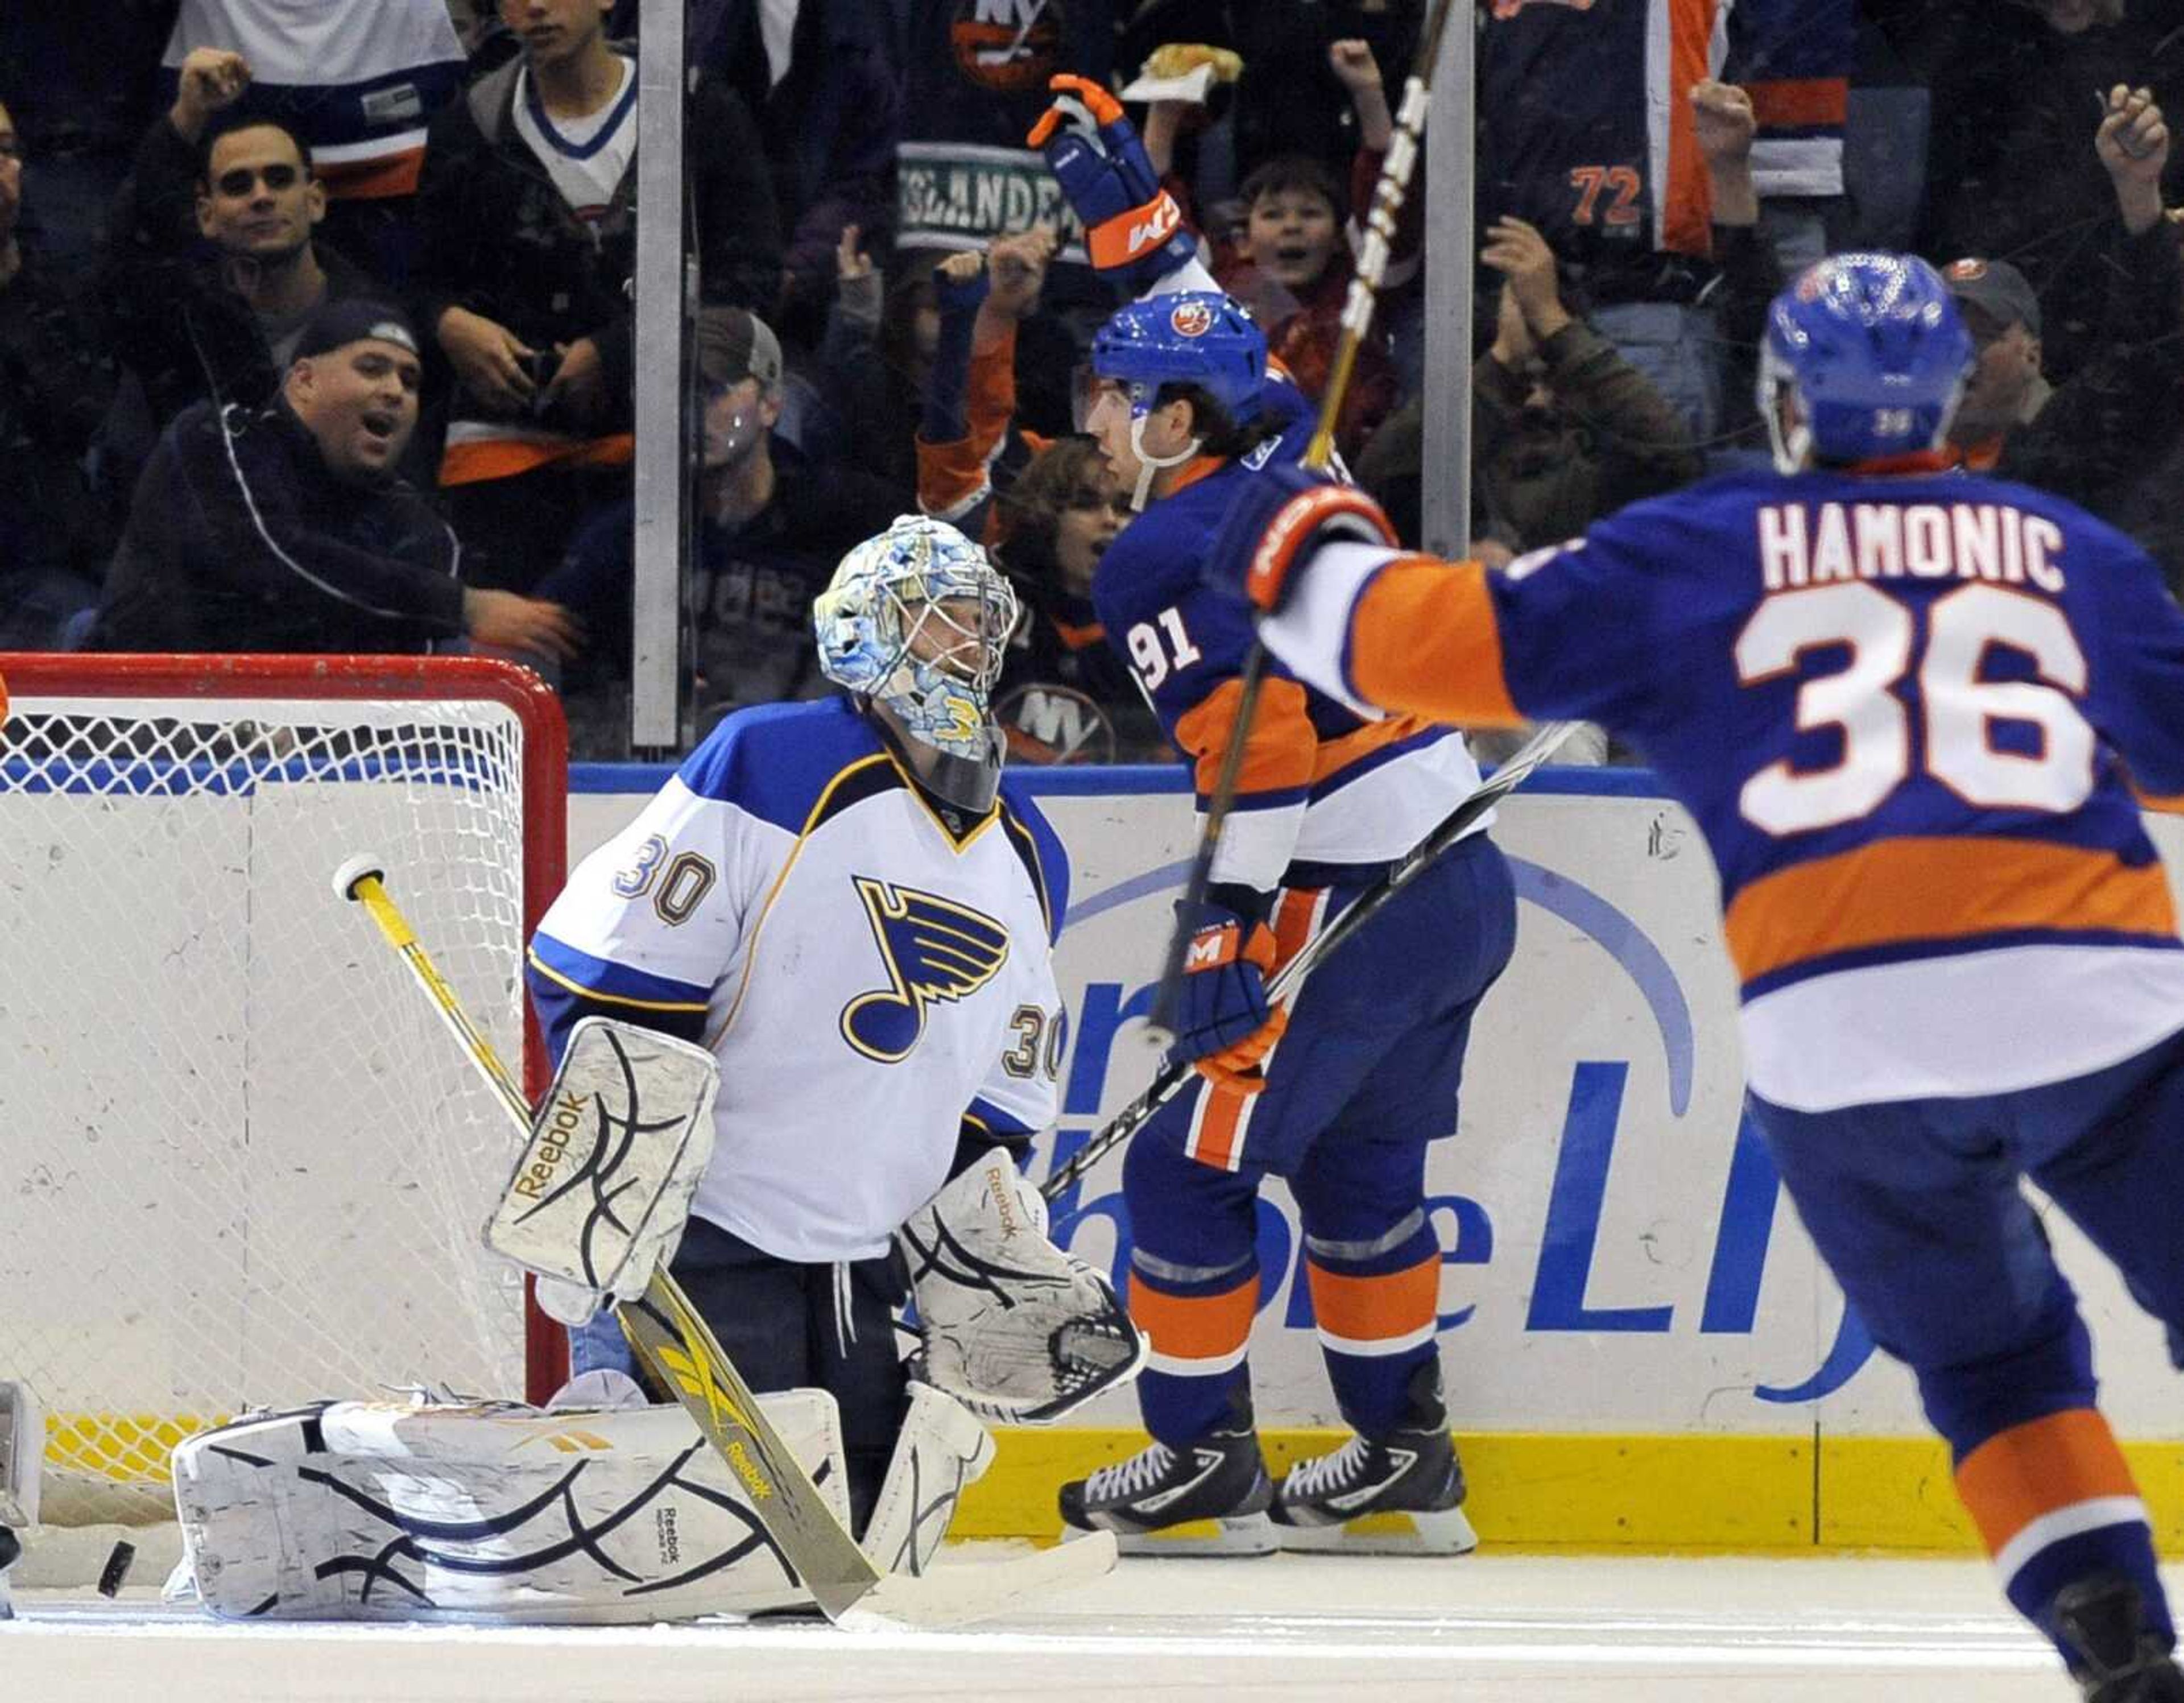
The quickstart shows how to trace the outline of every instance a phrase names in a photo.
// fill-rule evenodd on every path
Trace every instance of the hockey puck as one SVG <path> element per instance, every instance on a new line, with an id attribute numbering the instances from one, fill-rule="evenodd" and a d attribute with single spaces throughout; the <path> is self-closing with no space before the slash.
<path id="1" fill-rule="evenodd" d="M 97 1589 L 101 1595 L 109 1598 L 115 1597 L 122 1587 L 133 1563 L 136 1554 L 135 1546 L 125 1541 L 116 1541 L 97 1581 Z"/>

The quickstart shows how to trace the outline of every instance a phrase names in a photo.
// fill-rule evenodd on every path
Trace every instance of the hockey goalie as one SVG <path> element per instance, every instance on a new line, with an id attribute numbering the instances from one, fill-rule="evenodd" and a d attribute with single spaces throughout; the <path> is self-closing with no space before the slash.
<path id="1" fill-rule="evenodd" d="M 641 1294 L 656 1267 L 670 1272 L 875 1567 L 922 1572 L 994 1446 L 983 1421 L 1050 1421 L 1135 1375 L 1145 1348 L 1107 1281 L 1048 1239 L 1044 1201 L 1018 1174 L 1012 1150 L 1054 1117 L 1061 1014 L 1050 955 L 1067 896 L 1062 849 L 1033 805 L 1005 786 L 989 700 L 1015 613 L 1013 595 L 974 544 L 939 522 L 909 516 L 850 553 L 814 611 L 822 667 L 844 699 L 749 710 L 725 719 L 624 831 L 578 867 L 532 944 L 532 991 L 560 1067 L 486 1240 L 538 1276 L 541 1303 L 571 1326 L 575 1382 L 551 1407 L 339 1402 L 250 1417 L 182 1444 L 173 1466 L 190 1571 L 203 1604 L 217 1615 L 619 1622 L 792 1608 L 809 1601 L 735 1473 L 680 1409 L 648 1404 L 635 1380 L 644 1373 L 609 1309 Z M 897 1326 L 906 1315 L 921 1340 L 906 1359 Z"/>

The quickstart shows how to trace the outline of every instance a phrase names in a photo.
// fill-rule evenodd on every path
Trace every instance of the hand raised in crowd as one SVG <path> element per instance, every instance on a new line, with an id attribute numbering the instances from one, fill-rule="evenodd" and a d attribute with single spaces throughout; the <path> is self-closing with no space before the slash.
<path id="1" fill-rule="evenodd" d="M 580 624 L 562 605 L 496 589 L 469 589 L 462 594 L 466 634 L 478 644 L 543 654 L 564 662 L 572 659 L 581 648 L 582 634 Z"/>
<path id="2" fill-rule="evenodd" d="M 186 141 L 196 142 L 210 118 L 239 99 L 249 86 L 254 74 L 248 60 L 240 53 L 202 46 L 190 51 L 179 68 L 177 97 L 169 114 L 175 129 Z"/>
<path id="3" fill-rule="evenodd" d="M 1506 283 L 1501 291 L 1497 310 L 1496 334 L 1489 353 L 1502 367 L 1513 373 L 1522 374 L 1536 351 L 1536 343 L 1528 326 L 1513 287 Z"/>
<path id="4" fill-rule="evenodd" d="M 1568 324 L 1571 317 L 1560 299 L 1556 259 L 1546 239 L 1534 226 L 1512 216 L 1503 216 L 1491 228 L 1480 260 L 1504 275 L 1507 294 L 1513 298 L 1533 340 L 1542 343 Z"/>
<path id="5" fill-rule="evenodd" d="M 1694 85 L 1691 92 L 1696 142 L 1710 165 L 1742 163 L 1749 159 L 1758 124 L 1749 93 L 1739 86 L 1705 78 Z"/>
<path id="6" fill-rule="evenodd" d="M 2151 228 L 2162 216 L 2161 180 L 2169 159 L 2170 138 L 2163 114 L 2150 89 L 2118 85 L 2109 92 L 2095 142 L 2097 153 L 2112 180 L 2127 229 L 2135 235 Z"/>
<path id="7" fill-rule="evenodd" d="M 599 347 L 593 338 L 582 338 L 570 344 L 556 344 L 559 363 L 545 390 L 542 407 L 549 410 L 559 407 L 567 419 L 580 424 L 593 424 L 605 414 L 607 402 L 603 364 Z"/>
<path id="8" fill-rule="evenodd" d="M 1393 140 L 1393 118 L 1386 97 L 1382 72 L 1367 41 L 1347 37 L 1330 42 L 1328 51 L 1328 66 L 1348 94 L 1359 120 L 1359 141 L 1364 148 L 1384 152 Z"/>
<path id="9" fill-rule="evenodd" d="M 1758 224 L 1759 214 L 1758 194 L 1750 161 L 1758 124 L 1749 93 L 1740 87 L 1706 78 L 1695 84 L 1691 92 L 1695 138 L 1708 166 L 1713 197 L 1713 222 L 1721 225 L 1747 226 Z"/>
<path id="10" fill-rule="evenodd" d="M 836 249 L 838 302 L 841 312 L 850 319 L 869 327 L 878 327 L 883 307 L 884 279 L 868 254 L 862 249 L 861 226 L 853 223 L 844 226 Z"/>
<path id="11" fill-rule="evenodd" d="M 436 328 L 437 338 L 461 382 L 476 398 L 504 413 L 521 413 L 529 410 L 537 389 L 525 363 L 536 353 L 499 323 L 459 306 L 446 309 Z"/>
<path id="12" fill-rule="evenodd" d="M 991 311 L 1009 319 L 1021 320 L 1034 310 L 1057 243 L 1053 232 L 1045 226 L 1034 226 L 1025 231 L 998 237 L 989 246 L 987 260 L 990 273 L 990 292 L 985 306 Z"/>

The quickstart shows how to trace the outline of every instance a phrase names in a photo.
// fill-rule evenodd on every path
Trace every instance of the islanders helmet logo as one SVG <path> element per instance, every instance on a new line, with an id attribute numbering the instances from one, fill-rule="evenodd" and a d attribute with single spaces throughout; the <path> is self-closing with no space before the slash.
<path id="1" fill-rule="evenodd" d="M 1210 306 L 1203 301 L 1187 300 L 1178 304 L 1172 311 L 1170 321 L 1172 329 L 1179 336 L 1195 338 L 1206 334 L 1213 327 L 1213 314 Z"/>
<path id="2" fill-rule="evenodd" d="M 857 875 L 852 878 L 888 974 L 889 985 L 850 999 L 839 1015 L 840 1033 L 854 1049 L 881 1063 L 894 1064 L 907 1058 L 922 1037 L 929 1003 L 961 1000 L 986 986 L 1008 961 L 1009 937 L 1002 924 L 978 911 L 928 893 Z"/>

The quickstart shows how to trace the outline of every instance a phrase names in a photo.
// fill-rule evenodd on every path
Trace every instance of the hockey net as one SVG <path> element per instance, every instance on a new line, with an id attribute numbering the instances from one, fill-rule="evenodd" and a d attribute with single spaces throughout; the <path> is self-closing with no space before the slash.
<path id="1" fill-rule="evenodd" d="M 521 954 L 529 926 L 560 885 L 566 832 L 566 736 L 553 695 L 527 672 L 483 659 L 0 656 L 0 1376 L 27 1380 L 47 1414 L 42 1519 L 49 1526 L 171 1521 L 167 1455 L 180 1438 L 248 1409 L 429 1386 L 466 1395 L 538 1398 L 559 1380 L 560 1339 L 477 1236 L 514 1152 L 504 1114 L 361 913 L 334 896 L 331 874 L 352 853 L 375 853 L 423 942 L 504 1058 L 522 1054 L 534 1092 L 542 1061 L 522 999 Z"/>

